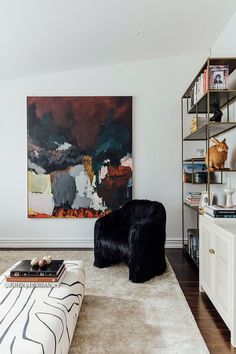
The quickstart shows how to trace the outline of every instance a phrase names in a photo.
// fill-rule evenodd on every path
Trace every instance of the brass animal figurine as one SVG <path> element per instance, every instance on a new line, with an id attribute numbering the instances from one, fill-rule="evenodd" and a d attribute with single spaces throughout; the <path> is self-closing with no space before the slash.
<path id="1" fill-rule="evenodd" d="M 215 144 L 209 148 L 209 164 L 208 161 L 208 153 L 207 153 L 205 158 L 205 162 L 210 171 L 224 169 L 224 165 L 226 160 L 227 160 L 228 151 L 228 147 L 226 143 L 226 139 L 225 139 L 221 142 L 215 138 L 210 138 L 211 142 Z"/>

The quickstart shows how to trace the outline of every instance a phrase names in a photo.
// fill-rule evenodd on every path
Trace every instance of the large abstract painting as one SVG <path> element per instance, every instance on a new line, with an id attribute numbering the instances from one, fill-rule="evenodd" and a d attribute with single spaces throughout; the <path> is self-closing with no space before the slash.
<path id="1" fill-rule="evenodd" d="M 87 218 L 100 217 L 121 206 L 132 198 L 132 97 L 100 97 L 27 97 L 28 144 L 28 218 Z"/>

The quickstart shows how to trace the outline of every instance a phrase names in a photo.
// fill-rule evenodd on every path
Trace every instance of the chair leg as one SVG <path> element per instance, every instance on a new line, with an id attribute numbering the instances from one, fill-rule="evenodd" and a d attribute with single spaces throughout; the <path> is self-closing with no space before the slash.
<path id="1" fill-rule="evenodd" d="M 160 275 L 164 273 L 166 269 L 166 265 L 165 256 L 162 260 L 158 261 L 158 262 L 157 266 L 154 262 L 147 264 L 143 263 L 141 267 L 138 261 L 134 262 L 131 263 L 133 264 L 129 264 L 129 280 L 134 283 L 141 283 L 147 281 L 156 276 Z"/>
<path id="2" fill-rule="evenodd" d="M 99 268 L 104 268 L 110 266 L 111 262 L 106 259 L 103 257 L 101 255 L 98 251 L 94 251 L 94 266 L 95 266 Z"/>
<path id="3" fill-rule="evenodd" d="M 144 274 L 141 272 L 133 272 L 129 271 L 129 280 L 134 283 L 142 283 L 149 280 L 155 276 L 156 274 L 152 272 L 144 273 Z"/>

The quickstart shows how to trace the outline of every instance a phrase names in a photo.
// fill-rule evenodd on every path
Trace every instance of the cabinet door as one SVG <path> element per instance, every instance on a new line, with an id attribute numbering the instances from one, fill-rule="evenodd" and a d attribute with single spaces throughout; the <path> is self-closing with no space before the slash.
<path id="1" fill-rule="evenodd" d="M 213 261 L 214 261 L 212 252 L 211 251 L 213 248 L 213 236 L 209 226 L 208 225 L 204 223 L 200 223 L 199 238 L 200 246 L 200 284 L 208 295 L 210 297 L 211 297 L 213 289 L 213 278 L 212 274 L 213 270 Z"/>
<path id="2" fill-rule="evenodd" d="M 225 321 L 227 325 L 229 325 L 228 320 L 229 322 L 230 292 L 230 238 L 223 234 L 218 231 L 214 233 L 215 267 L 214 287 L 215 299 L 215 305 L 217 309 Z"/>

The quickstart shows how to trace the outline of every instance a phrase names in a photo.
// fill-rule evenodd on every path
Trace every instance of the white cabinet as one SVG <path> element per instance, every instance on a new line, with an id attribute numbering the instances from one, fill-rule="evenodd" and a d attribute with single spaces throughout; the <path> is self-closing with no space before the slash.
<path id="1" fill-rule="evenodd" d="M 199 281 L 200 287 L 200 291 L 205 291 L 230 330 L 231 332 L 231 343 L 236 348 L 236 263 L 236 220 L 216 220 L 207 216 L 200 216 L 199 229 L 199 246 L 200 250 L 199 255 L 200 277 Z"/>

